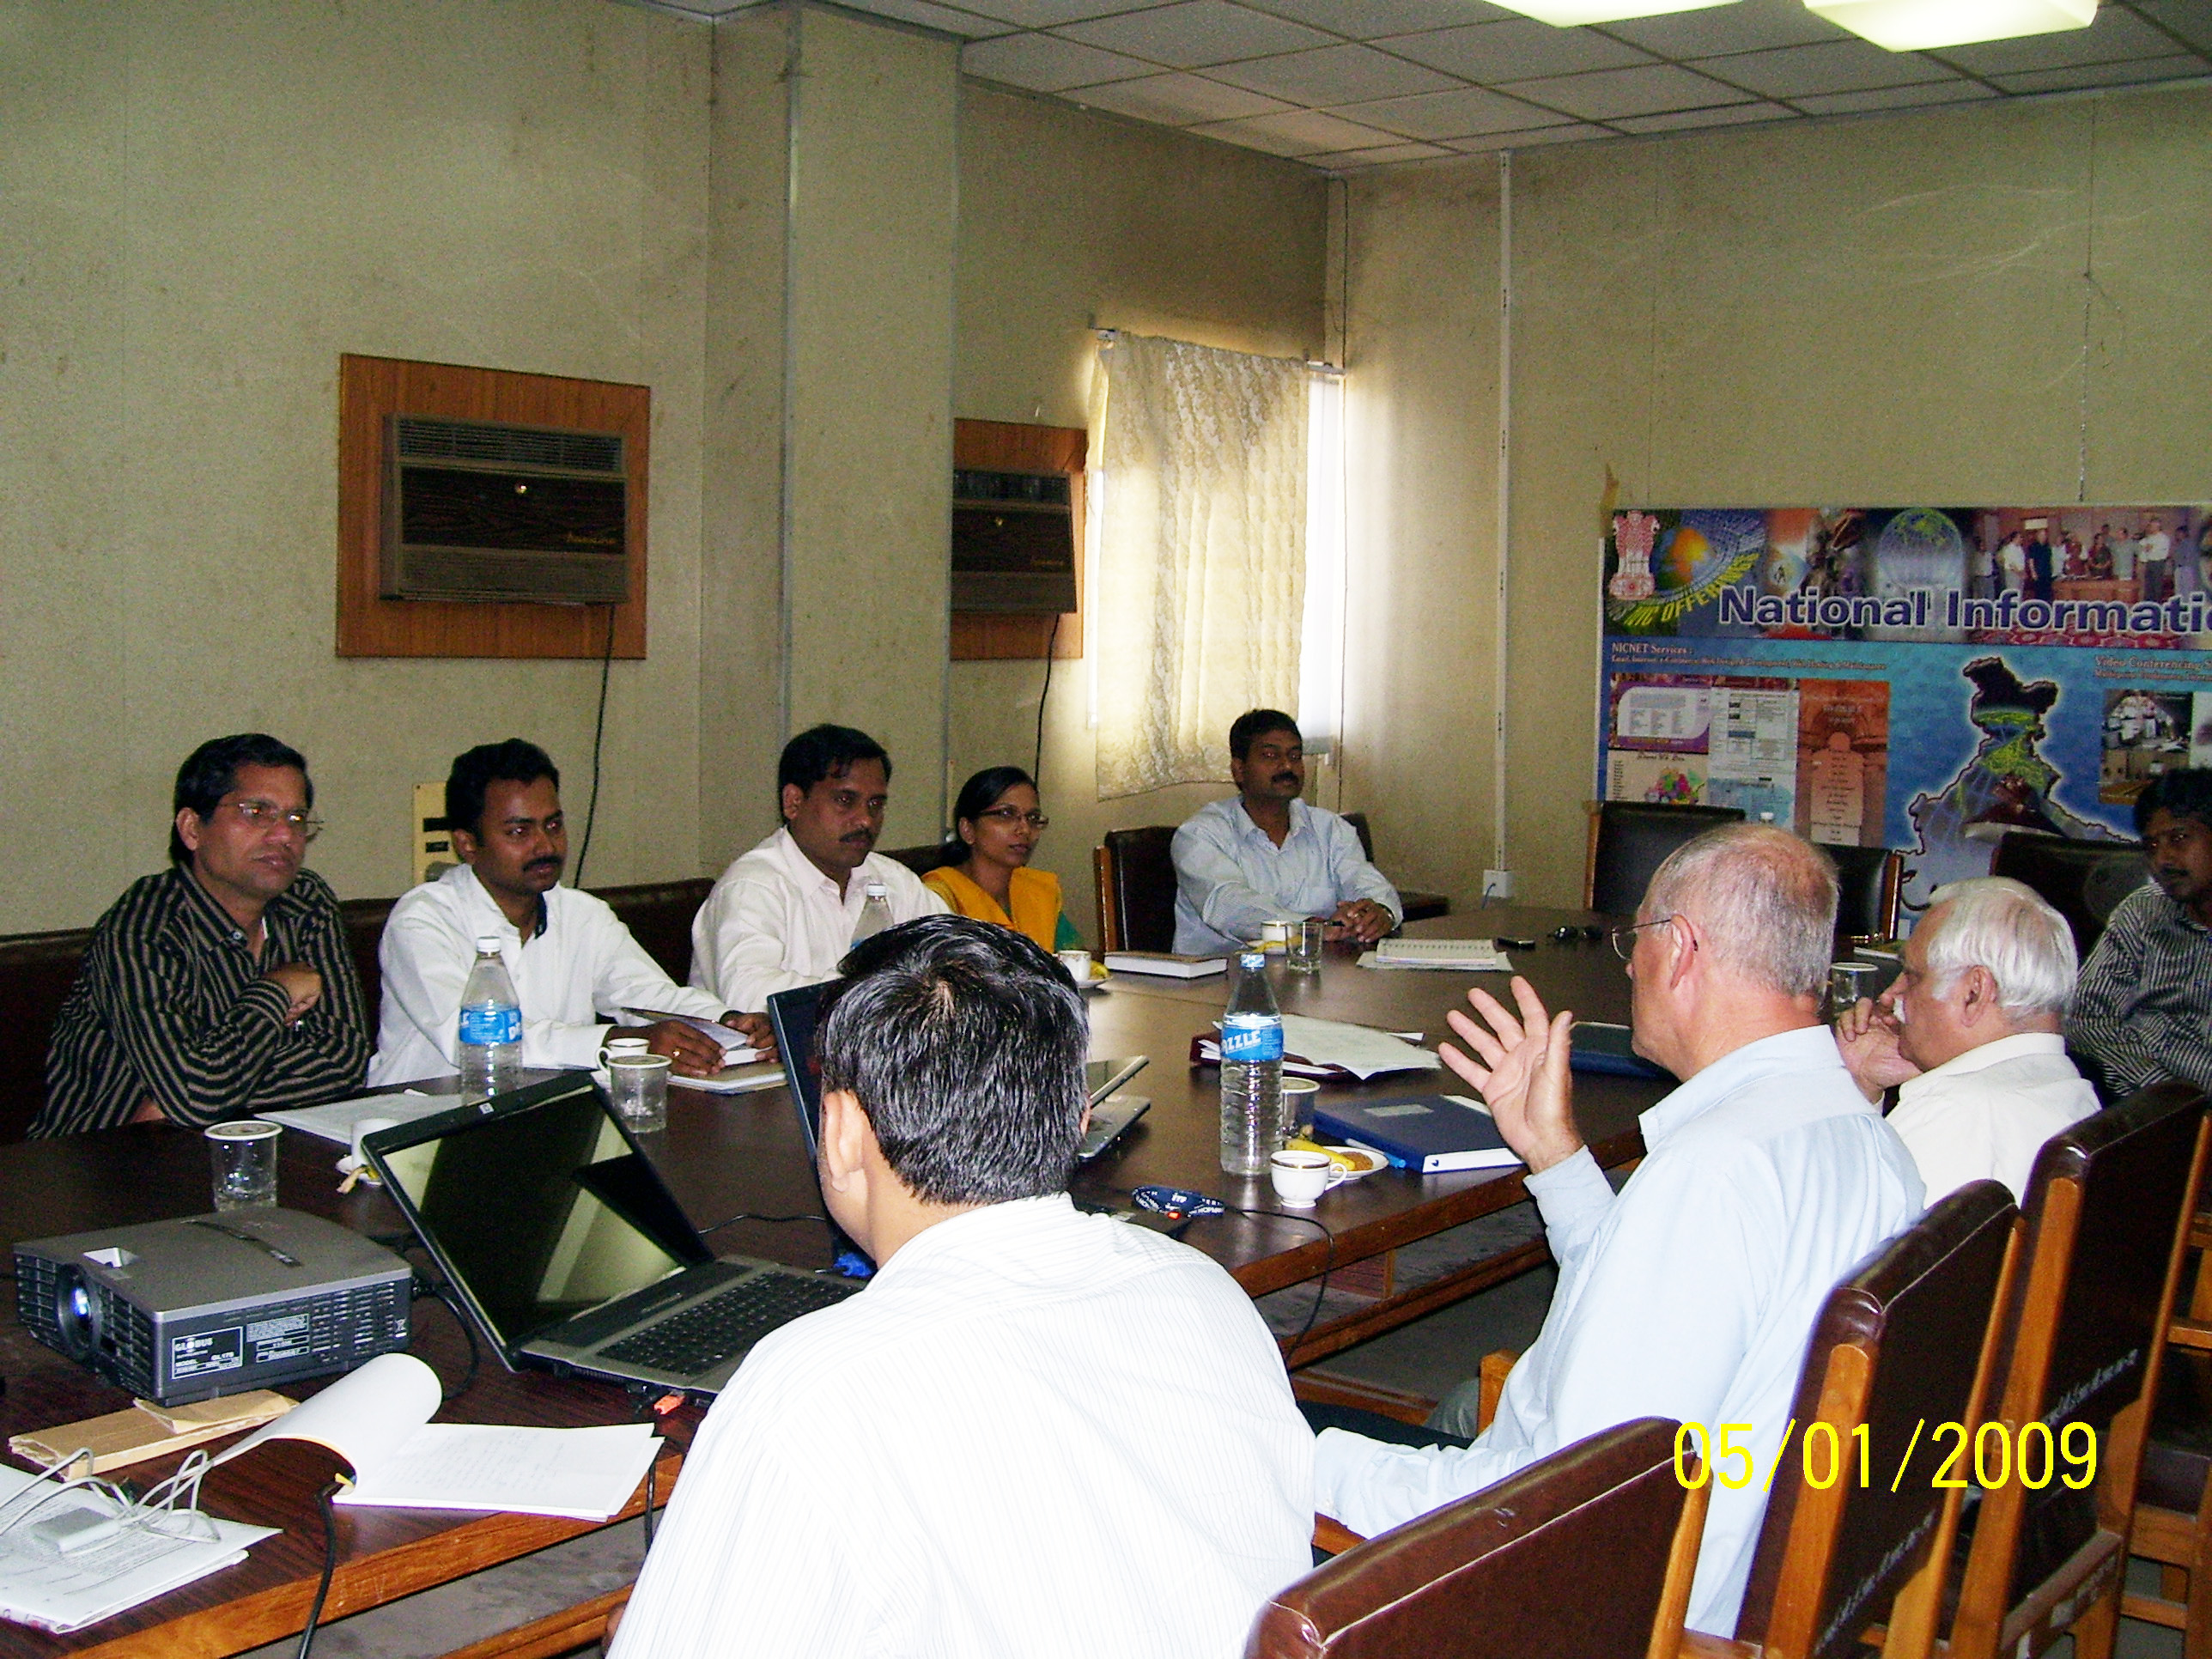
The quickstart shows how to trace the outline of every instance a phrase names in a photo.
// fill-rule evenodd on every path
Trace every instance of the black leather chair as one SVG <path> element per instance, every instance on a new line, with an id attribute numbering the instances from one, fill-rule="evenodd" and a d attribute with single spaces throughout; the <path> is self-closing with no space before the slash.
<path id="1" fill-rule="evenodd" d="M 1261 1611 L 1246 1645 L 1246 1659 L 1553 1659 L 1560 1655 L 1628 1659 L 1673 1654 L 1690 1588 L 1710 1486 L 1686 1492 L 1674 1467 L 1674 1421 L 1643 1418 L 1574 1443 L 1506 1480 L 1353 1547 L 1278 1593 Z"/>
<path id="2" fill-rule="evenodd" d="M 1593 811 L 1587 857 L 1584 908 L 1608 915 L 1630 915 L 1635 911 L 1656 870 L 1675 848 L 1700 834 L 1723 824 L 1742 822 L 1746 814 L 1738 808 L 1653 805 L 1638 802 L 1606 801 Z"/>
<path id="3" fill-rule="evenodd" d="M 1839 903 L 1836 930 L 1838 939 L 1846 940 L 1887 940 L 1895 938 L 1902 882 L 1903 854 L 1887 848 L 1831 845 L 1826 848 L 1837 866 L 1839 880 Z"/>
<path id="4" fill-rule="evenodd" d="M 918 876 L 923 876 L 940 867 L 963 861 L 968 855 L 965 843 L 953 840 L 902 848 L 884 849 L 884 855 L 899 862 Z"/>
<path id="5" fill-rule="evenodd" d="M 2068 920 L 2081 958 L 2087 959 L 2117 905 L 2148 878 L 2148 866 L 2141 845 L 2131 842 L 2092 842 L 2016 830 L 2003 834 L 1991 858 L 1990 874 L 2018 879 L 2050 902 Z"/>
<path id="6" fill-rule="evenodd" d="M 1408 922 L 1443 916 L 1450 914 L 1450 901 L 1446 895 L 1401 887 L 1398 893 L 1403 909 L 1402 921 Z M 1370 864 L 1375 862 L 1375 844 L 1366 813 L 1363 811 L 1343 814 L 1346 822 L 1353 827 L 1360 841 L 1364 856 Z"/>
<path id="7" fill-rule="evenodd" d="M 1173 948 L 1176 881 L 1170 853 L 1175 826 L 1149 826 L 1108 832 L 1093 856 L 1103 951 L 1170 951 Z"/>

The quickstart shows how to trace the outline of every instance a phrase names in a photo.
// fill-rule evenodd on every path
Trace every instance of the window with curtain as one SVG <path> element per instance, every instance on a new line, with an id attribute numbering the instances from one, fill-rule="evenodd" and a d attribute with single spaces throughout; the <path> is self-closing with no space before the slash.
<path id="1" fill-rule="evenodd" d="M 1164 339 L 1118 334 L 1102 345 L 1090 438 L 1094 575 L 1088 603 L 1096 629 L 1091 653 L 1099 798 L 1130 795 L 1174 783 L 1218 781 L 1228 776 L 1227 731 L 1235 716 L 1256 705 L 1298 712 L 1307 577 L 1311 370 L 1302 362 L 1249 356 Z"/>

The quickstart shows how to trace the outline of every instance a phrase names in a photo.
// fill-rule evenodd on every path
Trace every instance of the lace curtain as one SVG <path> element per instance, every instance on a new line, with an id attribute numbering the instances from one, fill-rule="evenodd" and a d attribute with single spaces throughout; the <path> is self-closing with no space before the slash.
<path id="1" fill-rule="evenodd" d="M 1237 715 L 1256 705 L 1296 711 L 1304 590 L 1308 443 L 1308 372 L 1302 363 L 1122 334 L 1101 349 L 1100 398 L 1091 422 L 1093 477 L 1099 477 L 1097 580 L 1090 602 L 1096 629 L 1098 795 L 1102 799 L 1228 775 L 1227 729 Z"/>

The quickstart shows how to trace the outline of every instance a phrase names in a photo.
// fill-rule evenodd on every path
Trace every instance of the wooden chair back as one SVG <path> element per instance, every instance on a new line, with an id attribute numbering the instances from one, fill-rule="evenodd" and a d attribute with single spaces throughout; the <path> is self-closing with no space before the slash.
<path id="1" fill-rule="evenodd" d="M 1656 869 L 1676 848 L 1709 830 L 1744 820 L 1745 813 L 1738 808 L 1656 805 L 1629 801 L 1604 801 L 1593 808 L 1587 852 L 1584 908 L 1609 915 L 1629 915 L 1635 911 Z"/>
<path id="2" fill-rule="evenodd" d="M 2023 1443 L 2033 1443 L 2030 1472 L 2045 1468 L 2041 1437 L 2023 1437 L 2023 1425 L 2045 1425 L 2054 1452 L 2044 1485 L 2033 1488 L 2017 1477 L 1987 1480 L 1949 1640 L 1953 1659 L 1991 1659 L 1999 1651 L 2027 1659 L 2074 1626 L 2079 1659 L 2110 1654 L 2149 1403 L 2154 1399 L 2191 1213 L 2205 1161 L 2206 1117 L 2201 1092 L 2172 1082 L 2154 1086 L 2051 1139 L 2038 1157 L 2028 1189 L 2027 1267 L 2012 1301 L 2005 1384 L 1996 1416 L 2015 1459 Z M 2077 1423 L 2094 1433 L 2095 1479 L 2080 1490 L 2068 1486 L 2064 1435 Z M 1970 1452 L 1960 1468 L 1978 1480 Z M 1992 1433 L 1987 1474 L 1996 1475 Z"/>
<path id="3" fill-rule="evenodd" d="M 1686 1489 L 1674 1464 L 1677 1423 L 1644 1418 L 1576 1443 L 1504 1481 L 1357 1545 L 1281 1591 L 1261 1609 L 1245 1647 L 1248 1659 L 1547 1659 L 1570 1654 L 1592 1659 L 1663 1659 L 1675 1651 L 1695 1565 L 1709 1488 Z"/>
<path id="4" fill-rule="evenodd" d="M 1814 1326 L 1791 1416 L 1796 1435 L 1783 1446 L 1736 1633 L 1772 1659 L 1844 1659 L 1910 1587 L 1934 1609 L 1960 1495 L 1935 1486 L 1928 1433 L 1938 1422 L 1976 1422 L 1993 1372 L 2005 1283 L 2016 1254 L 2020 1214 L 2000 1183 L 1983 1180 L 1950 1194 L 1835 1286 Z"/>
<path id="5" fill-rule="evenodd" d="M 1095 860 L 1103 949 L 1167 952 L 1174 947 L 1176 882 L 1171 855 L 1174 826 L 1148 826 L 1107 832 Z"/>

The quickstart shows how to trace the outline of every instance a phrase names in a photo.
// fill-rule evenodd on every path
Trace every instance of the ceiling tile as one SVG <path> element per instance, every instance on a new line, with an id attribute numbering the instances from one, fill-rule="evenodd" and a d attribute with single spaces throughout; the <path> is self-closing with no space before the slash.
<path id="1" fill-rule="evenodd" d="M 1194 127 L 1191 131 L 1287 155 L 1300 155 L 1374 147 L 1401 142 L 1400 137 L 1313 111 L 1294 111 L 1253 118 Z"/>
<path id="2" fill-rule="evenodd" d="M 2192 56 L 2179 55 L 2123 63 L 2049 70 L 1990 77 L 2007 93 L 2027 94 L 2145 83 L 2205 74 L 2204 60 Z"/>
<path id="3" fill-rule="evenodd" d="M 1256 9 L 1360 40 L 1455 26 L 1508 19 L 1518 14 L 1482 0 L 1245 0 Z"/>
<path id="4" fill-rule="evenodd" d="M 1755 103 L 1705 109 L 1680 111 L 1655 115 L 1616 117 L 1613 124 L 1633 134 L 1690 130 L 1796 118 L 1796 112 L 1783 105 L 1763 101 Z"/>
<path id="5" fill-rule="evenodd" d="M 1648 62 L 1647 55 L 1632 46 L 1585 29 L 1559 29 L 1527 17 L 1500 22 L 1395 38 L 1389 43 L 1391 52 L 1480 83 L 1611 68 Z"/>
<path id="6" fill-rule="evenodd" d="M 2166 55 L 2178 50 L 2170 38 L 2123 6 L 2103 6 L 2088 27 L 1946 49 L 1939 55 L 1972 72 L 1993 76 L 2091 64 L 2106 64 Z"/>
<path id="7" fill-rule="evenodd" d="M 1945 82 L 1840 94 L 1808 95 L 1791 100 L 1810 115 L 1844 114 L 1966 101 L 1997 96 L 1994 91 L 1977 82 L 1956 79 Z"/>
<path id="8" fill-rule="evenodd" d="M 1604 120 L 1620 116 L 1715 106 L 1747 101 L 1747 94 L 1669 64 L 1650 65 L 1513 83 L 1501 89 L 1585 119 Z"/>
<path id="9" fill-rule="evenodd" d="M 1297 158 L 1310 165 L 1340 172 L 1402 161 L 1451 156 L 1456 152 L 1439 146 L 1419 143 L 1400 143 L 1366 149 L 1309 155 Z"/>
<path id="10" fill-rule="evenodd" d="M 1221 80 L 1310 106 L 1329 106 L 1451 88 L 1459 84 L 1452 77 L 1362 46 L 1346 45 L 1263 58 L 1217 69 L 1213 73 Z"/>
<path id="11" fill-rule="evenodd" d="M 1176 125 L 1240 118 L 1282 111 L 1292 106 L 1281 101 L 1194 75 L 1175 73 L 1085 88 L 1078 96 L 1081 103 L 1142 120 Z"/>
<path id="12" fill-rule="evenodd" d="M 1051 92 L 1097 82 L 1127 79 L 1155 72 L 1158 66 L 1056 37 L 1035 33 L 1022 33 L 969 44 L 962 49 L 961 67 L 966 73 L 1036 90 Z"/>
<path id="13" fill-rule="evenodd" d="M 1802 96 L 1957 79 L 1949 70 L 1914 52 L 1892 53 L 1867 41 L 1853 40 L 1697 60 L 1688 66 L 1768 97 L 1796 99 Z"/>
<path id="14" fill-rule="evenodd" d="M 965 9 L 1024 27 L 1043 28 L 1138 9 L 1148 0 L 964 0 Z"/>
<path id="15" fill-rule="evenodd" d="M 2132 0 L 2133 9 L 2159 24 L 2201 52 L 2212 53 L 2212 0 Z"/>
<path id="16" fill-rule="evenodd" d="M 1484 88 L 1463 89 L 1347 106 L 1335 112 L 1346 118 L 1402 133 L 1411 137 L 1434 140 L 1523 130 L 1560 123 L 1565 118 Z"/>
<path id="17" fill-rule="evenodd" d="M 1799 0 L 1737 0 L 1737 3 L 1719 5 L 1682 13 L 1625 21 L 1602 26 L 1605 33 L 1620 37 L 1662 57 L 1680 59 L 1856 37 L 1814 14 Z"/>
<path id="18" fill-rule="evenodd" d="M 1461 152 L 1476 153 L 1509 149 L 1518 149 L 1540 145 L 1606 138 L 1615 136 L 1603 127 L 1578 124 L 1573 124 L 1525 132 L 1474 137 L 1453 140 L 1449 147 Z"/>
<path id="19" fill-rule="evenodd" d="M 933 3 L 933 0 L 849 0 L 858 8 L 872 14 L 972 38 L 1008 33 L 1012 25 L 968 11 Z"/>
<path id="20" fill-rule="evenodd" d="M 1066 37 L 1109 49 L 1136 54 L 1177 68 L 1194 68 L 1333 44 L 1329 37 L 1306 27 L 1221 0 L 1183 0 L 1181 3 L 1073 25 L 1061 31 Z"/>

